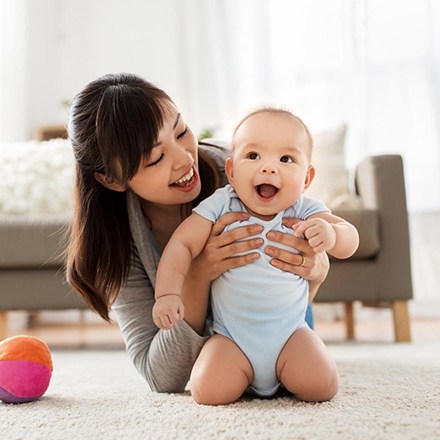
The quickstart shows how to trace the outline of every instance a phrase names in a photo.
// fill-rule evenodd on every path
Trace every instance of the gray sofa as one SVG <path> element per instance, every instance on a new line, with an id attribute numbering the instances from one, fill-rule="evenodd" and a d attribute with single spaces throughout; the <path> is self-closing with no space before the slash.
<path id="1" fill-rule="evenodd" d="M 396 341 L 411 341 L 408 311 L 408 302 L 412 297 L 408 223 L 402 158 L 397 155 L 383 155 L 366 158 L 357 168 L 355 176 L 355 188 L 362 201 L 362 209 L 334 212 L 350 221 L 358 228 L 360 235 L 360 247 L 354 256 L 348 260 L 332 260 L 329 276 L 318 293 L 316 302 L 331 303 L 340 302 L 345 303 L 347 331 L 347 338 L 355 338 L 354 329 L 353 302 L 360 301 L 367 306 L 386 306 L 392 308 Z M 38 311 L 85 308 L 84 302 L 66 284 L 62 270 L 62 239 L 69 219 L 31 219 L 2 217 L 0 223 L 0 340 L 7 335 L 7 312 L 14 310 Z"/>
<path id="2" fill-rule="evenodd" d="M 335 213 L 353 223 L 358 229 L 360 236 L 360 247 L 352 258 L 340 261 L 332 260 L 329 275 L 319 291 L 315 302 L 341 302 L 345 303 L 347 334 L 348 339 L 354 338 L 353 301 L 361 301 L 365 306 L 388 307 L 392 309 L 395 340 L 399 342 L 409 342 L 411 338 L 408 302 L 413 296 L 411 272 L 409 231 L 404 174 L 402 158 L 398 155 L 381 155 L 367 158 L 358 165 L 355 176 L 356 193 L 362 198 L 362 209 L 357 211 L 340 211 Z"/>

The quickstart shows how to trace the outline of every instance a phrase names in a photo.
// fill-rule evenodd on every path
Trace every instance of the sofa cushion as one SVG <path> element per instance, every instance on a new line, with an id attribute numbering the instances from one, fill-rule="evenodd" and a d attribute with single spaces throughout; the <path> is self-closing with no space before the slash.
<path id="1" fill-rule="evenodd" d="M 315 169 L 315 176 L 310 186 L 306 192 L 309 196 L 323 200 L 331 210 L 340 209 L 355 209 L 360 208 L 361 202 L 350 186 L 349 171 L 346 165 L 345 150 L 345 143 L 347 128 L 345 123 L 328 130 L 318 132 L 313 135 L 313 141 L 312 164 Z"/>
<path id="2" fill-rule="evenodd" d="M 354 259 L 361 259 L 372 258 L 377 255 L 380 249 L 379 220 L 379 212 L 372 209 L 359 208 L 361 209 L 339 209 L 332 212 L 334 214 L 346 220 L 355 226 L 359 232 L 360 240 L 359 248 L 351 258 Z M 331 259 L 337 261 L 337 259 Z"/>
<path id="3" fill-rule="evenodd" d="M 43 267 L 48 268 L 61 266 L 63 259 L 62 255 L 65 249 L 62 244 L 67 228 L 68 223 L 66 219 L 56 218 L 35 218 L 31 219 L 23 217 L 0 217 L 0 241 L 1 245 L 0 260 L 0 268 L 6 268 L 10 269 Z"/>
<path id="4" fill-rule="evenodd" d="M 0 167 L 1 171 L 0 188 L 0 216 L 36 217 L 41 216 L 51 217 L 64 216 L 72 212 L 72 200 L 74 165 L 73 149 L 70 142 L 66 139 L 53 139 L 49 141 L 41 142 L 34 140 L 11 143 L 0 143 Z"/>

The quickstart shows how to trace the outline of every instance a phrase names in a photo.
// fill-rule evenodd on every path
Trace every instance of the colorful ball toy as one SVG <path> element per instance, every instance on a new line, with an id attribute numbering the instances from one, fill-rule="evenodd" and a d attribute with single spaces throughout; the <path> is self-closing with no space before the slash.
<path id="1" fill-rule="evenodd" d="M 0 400 L 6 403 L 21 403 L 33 401 L 41 397 L 47 391 L 52 374 L 53 366 L 50 351 L 46 343 L 35 337 L 22 335 L 9 338 L 0 342 Z"/>

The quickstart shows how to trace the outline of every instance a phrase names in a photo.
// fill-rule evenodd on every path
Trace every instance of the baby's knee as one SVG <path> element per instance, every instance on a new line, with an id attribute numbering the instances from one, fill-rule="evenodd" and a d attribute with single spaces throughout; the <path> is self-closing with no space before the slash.
<path id="1" fill-rule="evenodd" d="M 240 396 L 235 393 L 231 393 L 227 384 L 207 378 L 202 378 L 198 377 L 191 380 L 190 388 L 192 397 L 196 403 L 206 405 L 223 405 L 231 403 L 237 400 Z"/>
<path id="2" fill-rule="evenodd" d="M 316 392 L 316 401 L 327 401 L 332 399 L 337 393 L 339 389 L 339 378 L 337 372 L 333 373 L 323 377 L 321 381 L 318 381 L 318 388 Z"/>
<path id="3" fill-rule="evenodd" d="M 339 388 L 339 379 L 338 375 L 336 371 L 330 371 L 327 373 L 321 374 L 308 384 L 301 388 L 304 388 L 294 393 L 296 397 L 303 401 L 318 402 L 328 401 L 332 399 L 337 393 Z"/>
<path id="4" fill-rule="evenodd" d="M 252 368 L 248 360 L 235 343 L 223 336 L 219 335 L 215 335 L 206 343 L 193 368 L 191 376 L 190 385 L 191 392 L 194 399 L 198 404 L 215 405 L 222 405 L 232 403 L 239 399 L 251 382 L 252 376 Z"/>
<path id="5" fill-rule="evenodd" d="M 193 399 L 199 404 L 210 405 L 225 405 L 236 402 L 242 395 L 250 383 L 246 375 L 240 371 L 228 372 L 226 368 L 225 372 L 216 371 L 212 373 L 199 371 L 192 375 L 190 383 L 190 388 Z"/>
<path id="6" fill-rule="evenodd" d="M 208 386 L 198 383 L 194 383 L 196 384 L 191 384 L 191 394 L 195 402 L 199 404 L 208 405 L 214 405 L 218 404 L 215 394 L 212 389 Z"/>

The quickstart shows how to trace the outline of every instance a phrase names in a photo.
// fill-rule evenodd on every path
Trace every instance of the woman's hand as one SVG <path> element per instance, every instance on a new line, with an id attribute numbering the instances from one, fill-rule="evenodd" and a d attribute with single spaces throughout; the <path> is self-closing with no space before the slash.
<path id="1" fill-rule="evenodd" d="M 247 220 L 249 217 L 248 213 L 231 212 L 220 217 L 213 226 L 211 232 L 210 236 L 202 252 L 193 263 L 210 281 L 214 280 L 227 270 L 248 264 L 259 258 L 259 253 L 250 251 L 263 245 L 263 241 L 261 238 L 249 238 L 263 231 L 262 225 L 250 225 L 239 227 L 233 230 L 223 233 L 227 225 L 239 221 Z M 236 255 L 244 252 L 250 252 L 245 255 Z"/>
<path id="2" fill-rule="evenodd" d="M 302 277 L 309 281 L 310 300 L 312 300 L 321 284 L 327 276 L 329 268 L 329 260 L 326 252 L 315 253 L 306 240 L 292 235 L 280 232 L 270 232 L 267 237 L 271 240 L 293 248 L 297 250 L 299 254 L 291 252 L 272 246 L 267 246 L 265 250 L 266 254 L 272 257 L 271 264 L 282 270 L 287 271 Z M 301 220 L 293 218 L 283 218 L 283 224 L 287 227 L 291 227 Z"/>

